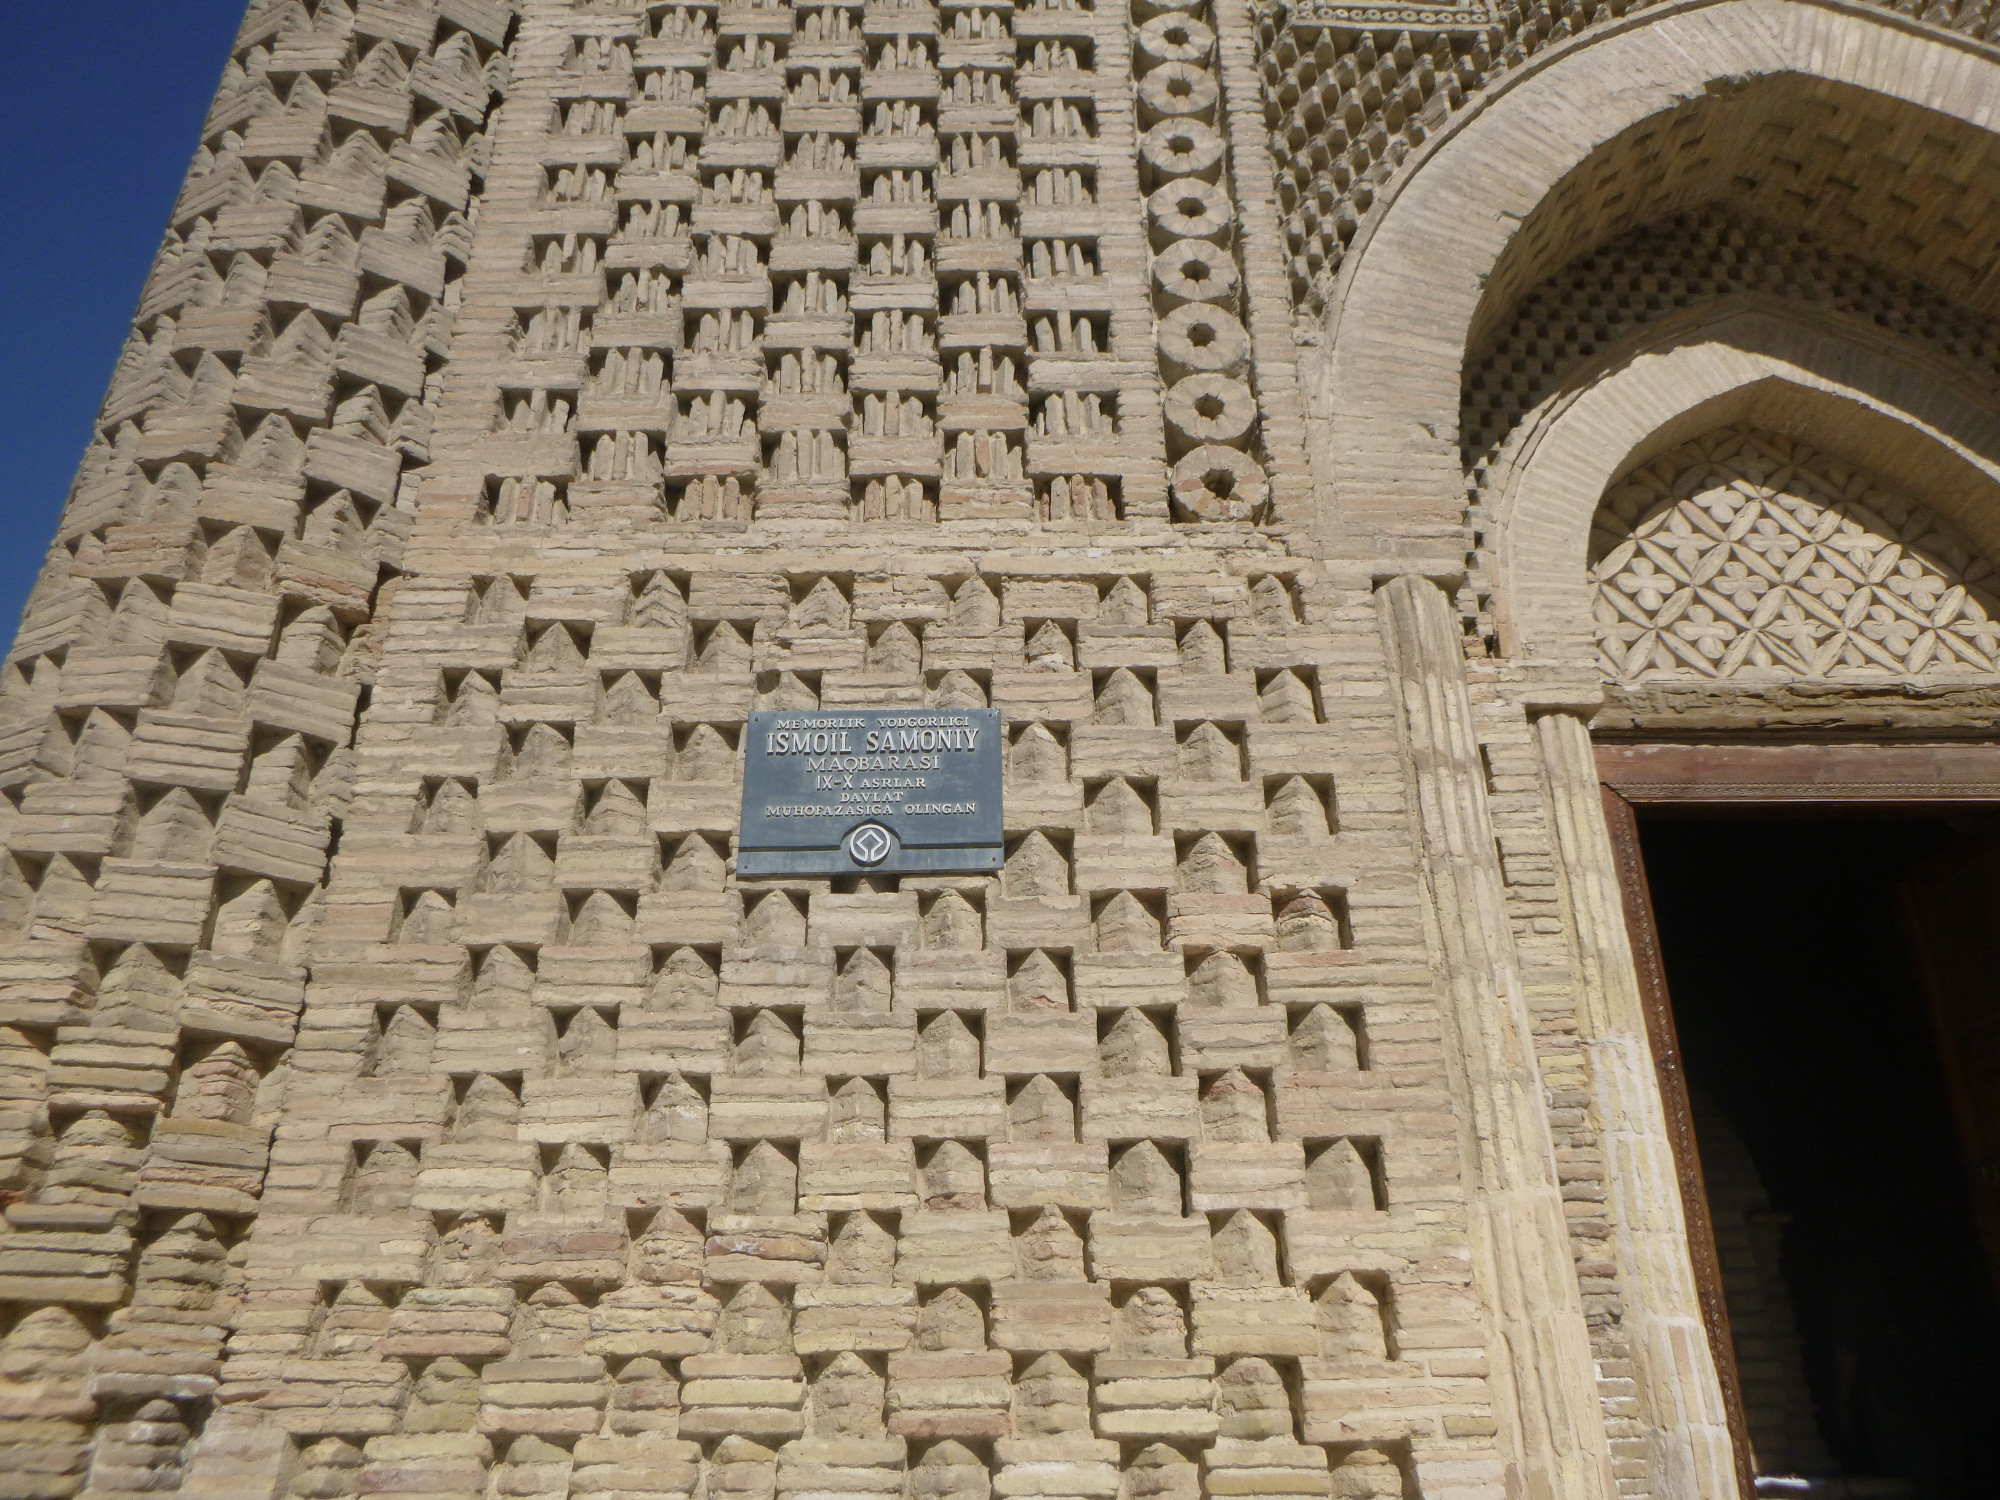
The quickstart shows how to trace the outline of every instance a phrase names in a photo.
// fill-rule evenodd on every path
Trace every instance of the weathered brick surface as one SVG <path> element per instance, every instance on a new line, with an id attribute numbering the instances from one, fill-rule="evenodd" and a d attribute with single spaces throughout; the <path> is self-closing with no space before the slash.
<path id="1" fill-rule="evenodd" d="M 1779 368 L 1862 386 L 1870 412 L 1992 455 L 1984 9 L 1916 24 L 1786 0 L 1622 9 L 1254 10 L 1238 0 L 269 0 L 251 7 L 0 690 L 0 1435 L 12 1494 L 338 1496 L 1724 1496 L 1732 1491 L 1713 1377 L 1644 1089 L 1582 718 L 1628 677 L 1627 728 L 1691 712 L 1727 728 L 1783 700 L 1791 679 L 1694 686 L 1700 644 L 1607 670 L 1595 655 L 1623 535 L 1585 543 L 1623 460 L 1672 418 Z M 753 708 L 991 705 L 1006 731 L 1006 860 L 999 876 L 747 880 L 734 871 L 741 736 Z M 1956 551 L 1883 607 L 1974 599 L 1992 534 L 1943 459 L 1885 459 L 1894 524 L 1834 493 L 1857 471 L 1801 456 L 1811 498 L 1872 558 L 1930 505 Z M 1759 295 L 1818 321 L 1595 380 L 1607 341 L 1670 337 L 1709 302 Z M 1993 690 L 1890 622 L 1907 725 L 1977 711 Z M 1790 454 L 1835 425 L 1766 402 L 1704 448 Z M 1959 384 L 1886 373 L 1842 328 L 1938 347 Z M 1646 47 L 1774 84 L 1667 98 Z M 1790 515 L 1772 464 L 1726 476 Z"/>

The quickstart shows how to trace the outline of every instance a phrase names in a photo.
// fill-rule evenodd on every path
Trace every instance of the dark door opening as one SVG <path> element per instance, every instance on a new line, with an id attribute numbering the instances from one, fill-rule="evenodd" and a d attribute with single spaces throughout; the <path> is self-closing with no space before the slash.
<path id="1" fill-rule="evenodd" d="M 1993 1494 L 1992 1433 L 2000 1427 L 2000 1316 L 1918 966 L 1897 907 L 1900 880 L 1959 841 L 1960 830 L 1925 816 L 1820 817 L 1643 817 L 1640 837 L 1697 1138 L 1757 1473 L 1832 1478 L 1819 1493 L 1967 1500 Z M 1993 987 L 2000 991 L 2000 930 L 1993 931 Z"/>

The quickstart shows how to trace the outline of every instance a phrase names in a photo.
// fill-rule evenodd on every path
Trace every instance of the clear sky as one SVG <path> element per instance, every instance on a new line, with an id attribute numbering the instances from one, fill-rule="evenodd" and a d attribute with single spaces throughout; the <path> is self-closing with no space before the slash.
<path id="1" fill-rule="evenodd" d="M 242 0 L 0 0 L 0 263 L 0 625 L 10 642 L 90 431 L 245 6 Z"/>

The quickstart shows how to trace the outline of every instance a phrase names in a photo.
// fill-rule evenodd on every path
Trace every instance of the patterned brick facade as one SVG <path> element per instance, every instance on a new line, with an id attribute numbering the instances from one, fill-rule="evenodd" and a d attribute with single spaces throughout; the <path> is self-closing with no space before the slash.
<path id="1" fill-rule="evenodd" d="M 1781 679 L 1867 674 L 1950 707 L 1992 685 L 1982 582 L 1995 534 L 1922 472 L 1872 490 L 1868 459 L 1747 398 L 1645 452 L 1595 456 L 1563 404 L 1617 383 L 1603 360 L 1755 297 L 1990 377 L 1990 137 L 1950 113 L 2000 71 L 1973 18 L 1719 0 L 1619 13 L 1276 8 L 1239 0 L 258 0 L 240 36 L 0 691 L 0 1433 L 10 1494 L 344 1500 L 344 1496 L 913 1500 L 1734 1495 L 1714 1376 L 1632 1057 L 1629 956 L 1593 880 L 1605 867 L 1585 722 L 1692 681 L 1722 716 Z M 738 878 L 734 861 L 743 731 L 752 709 L 991 706 L 1005 728 L 1005 867 L 998 876 Z M 1925 101 L 1872 87 L 1900 134 L 1784 123 L 1836 84 L 1772 88 L 1745 119 L 1717 96 L 1651 116 L 1654 134 L 1563 114 L 1537 94 L 1649 29 L 1710 24 L 1722 56 L 1739 12 L 1758 37 L 1773 13 L 1930 48 L 1957 70 Z M 1546 205 L 1486 268 L 1434 231 L 1427 181 L 1459 224 L 1499 222 L 1451 191 L 1464 154 Z M 1856 209 L 1883 168 L 1863 154 L 1924 157 L 1929 201 L 1893 223 Z M 1858 588 L 1903 613 L 1810 627 L 1855 646 L 1828 663 L 1731 641 L 1802 640 L 1812 611 L 1840 615 Z M 1726 535 L 1738 514 L 1794 517 L 1801 541 L 1778 557 Z M 1796 171 L 1718 190 L 1698 160 L 1777 155 Z M 1688 526 L 1731 575 L 1671 577 Z M 1974 412 L 1951 431 L 1967 461 L 2000 457 Z M 1861 577 L 1894 544 L 1927 551 L 1899 579 Z"/>

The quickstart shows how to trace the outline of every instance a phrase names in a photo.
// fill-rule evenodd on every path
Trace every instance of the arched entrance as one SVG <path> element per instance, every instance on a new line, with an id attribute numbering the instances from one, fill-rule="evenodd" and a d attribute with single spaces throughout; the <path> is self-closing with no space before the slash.
<path id="1" fill-rule="evenodd" d="M 1599 741 L 1597 754 L 1703 1310 L 1738 1442 L 1749 1447 L 1757 1474 L 1872 1484 L 1869 1494 L 1949 1497 L 1977 1493 L 1979 1435 L 2000 1392 L 2000 1309 L 1993 1300 L 2000 1203 L 1980 1179 L 1999 1131 L 1991 1038 L 2000 1035 L 1988 939 L 1999 904 L 1993 747 L 1934 724 L 1919 743 L 1854 730 L 1662 738 L 1657 729 Z M 1990 691 L 2000 625 L 1992 562 L 1933 510 L 1881 476 L 1785 432 L 1740 422 L 1713 429 L 1627 472 L 1609 487 L 1595 515 L 1587 556 L 1601 669 L 1635 719 L 1673 699 L 1727 715 L 1732 698 L 1820 697 L 1836 727 L 1880 686 L 1894 693 Z M 1919 1278 L 1882 1273 L 1915 1257 L 1926 1267 Z"/>
<path id="2" fill-rule="evenodd" d="M 1731 760 L 1755 766 L 1709 842 L 1717 851 L 1742 847 L 1746 810 L 1778 808 L 1820 824 L 1763 830 L 1773 851 L 1829 840 L 1851 852 L 1854 880 L 1878 909 L 1876 967 L 1903 986 L 1894 1047 L 1912 1062 L 1892 1083 L 1941 1119 L 1953 1083 L 1960 1125 L 1905 1142 L 1943 1182 L 1964 1185 L 1959 1158 L 1976 1163 L 1990 1124 L 1948 1045 L 2000 1021 L 1964 1010 L 1966 996 L 1924 986 L 1893 919 L 1899 888 L 1970 829 L 1964 809 L 1993 802 L 1988 703 L 2000 682 L 2000 596 L 1995 595 L 1995 391 L 1985 354 L 1869 310 L 1923 305 L 1912 286 L 1866 262 L 1844 267 L 1846 292 L 1821 304 L 1769 287 L 1721 286 L 1713 298 L 1589 341 L 1574 333 L 1612 260 L 1550 274 L 1513 313 L 1465 383 L 1466 473 L 1494 558 L 1494 646 L 1502 658 L 1589 671 L 1607 685 L 1595 732 L 1638 753 L 1671 745 L 1681 764 L 1678 815 L 1710 811 L 1722 800 L 1709 779 Z M 1987 1377 L 1953 1340 L 1987 1318 L 1989 1286 L 1938 1270 L 1924 1290 L 1963 1312 L 1956 1328 L 1933 1307 L 1872 1305 L 1878 1323 L 1917 1338 L 1928 1317 L 1944 1342 L 1903 1373 L 1888 1334 L 1862 1328 L 1853 1266 L 1806 1231 L 1780 1227 L 1776 1209 L 1812 1193 L 1771 1151 L 1770 1093 L 1728 1096 L 1701 1123 L 1688 1076 L 1714 1066 L 1715 1027 L 1703 1052 L 1677 1043 L 1675 1016 L 1728 987 L 1726 976 L 1687 957 L 1717 949 L 1654 927 L 1638 873 L 1650 848 L 1630 807 L 1614 810 L 1612 853 L 1634 935 L 1644 1029 L 1678 1185 L 1693 1303 L 1656 1277 L 1647 1311 L 1699 1308 L 1739 1472 L 1843 1474 L 1928 1485 L 1884 1493 L 1956 1495 L 1948 1401 Z M 1962 1191 L 1933 1209 L 1948 1247 L 1936 1264 L 1979 1269 L 1975 1206 Z M 1708 1146 L 1737 1133 L 1751 1139 L 1728 1189 L 1720 1200 L 1703 1186 Z M 1492 374 L 1565 337 L 1572 353 L 1495 398 Z M 1741 227 L 1710 235 L 1708 253 L 1797 250 L 1772 231 Z M 1836 1223 L 1894 1237 L 1891 1207 L 1855 1191 Z M 1921 1444 L 1894 1398 L 1942 1370 Z M 1911 751 L 1967 751 L 1931 785 L 1908 786 Z M 1845 837 L 1823 818 L 1828 804 L 1896 822 Z M 1687 882 L 1705 877 L 1684 858 L 1669 877 L 1663 909 L 1685 908 Z M 1963 953 L 1966 932 L 1919 921 L 1916 938 Z M 1790 890 L 1812 871 L 1774 862 L 1764 876 Z M 1638 1223 L 1643 1173 L 1614 1188 Z M 1540 729 L 1583 739 L 1579 719 L 1554 715 Z M 1831 1123 L 1800 1115 L 1791 1125 L 1839 1138 Z M 1837 929 L 1801 933 L 1805 945 L 1839 942 Z M 1645 1276 L 1634 1237 L 1631 1282 Z M 1954 326 L 1983 328 L 1969 309 Z"/>
<path id="3" fill-rule="evenodd" d="M 1678 1191 L 1691 1126 L 1656 1070 L 1666 1043 L 1647 1032 L 1647 978 L 1624 929 L 1620 858 L 1600 806 L 1595 736 L 1814 749 L 1834 737 L 1895 755 L 1889 776 L 2000 783 L 1981 755 L 1910 760 L 1911 747 L 1984 750 L 1997 676 L 1982 569 L 2000 554 L 2000 345 L 1992 333 L 2000 240 L 1981 231 L 1997 204 L 1977 180 L 2000 151 L 1990 124 L 2000 69 L 1991 50 L 1894 17 L 1805 0 L 1712 0 L 1638 14 L 1544 53 L 1431 140 L 1348 253 L 1328 316 L 1331 346 L 1312 414 L 1322 423 L 1324 548 L 1381 578 L 1415 573 L 1456 591 L 1472 666 L 1464 691 L 1490 724 L 1518 714 L 1536 748 L 1571 946 L 1575 1024 L 1589 1067 L 1588 1148 L 1603 1153 L 1614 1310 L 1592 1326 L 1600 1393 L 1615 1454 L 1638 1452 L 1655 1495 L 1725 1495 L 1749 1480 L 1749 1453 L 1713 1275 L 1688 1248 L 1705 1237 L 1700 1204 Z M 1603 1371 L 1629 1359 L 1637 1423 Z M 1381 608 L 1396 664 L 1399 617 L 1408 589 Z M 1749 452 L 1720 484 L 1702 478 Z M 1856 579 L 1834 564 L 1867 555 Z"/>
<path id="4" fill-rule="evenodd" d="M 1942 1121 L 1947 1097 L 1957 1102 L 1958 1125 L 1904 1142 L 1939 1182 L 1964 1185 L 1959 1158 L 1976 1165 L 1994 1128 L 1978 1095 L 1987 1075 L 1958 1066 L 1960 1043 L 2000 1026 L 1966 991 L 1967 922 L 2000 909 L 2000 890 L 1978 885 L 1955 926 L 1917 902 L 1914 939 L 1955 955 L 1959 991 L 1921 982 L 1918 951 L 1899 942 L 1893 913 L 1905 882 L 1933 890 L 1968 878 L 1924 872 L 1924 855 L 1982 870 L 1969 851 L 1946 852 L 1997 795 L 1987 707 L 2000 683 L 2000 595 L 1995 594 L 1995 393 L 1985 354 L 1866 310 L 1922 303 L 1910 287 L 1875 267 L 1853 269 L 1840 307 L 1742 287 L 1589 343 L 1568 331 L 1571 356 L 1496 399 L 1480 380 L 1565 337 L 1564 323 L 1517 312 L 1465 382 L 1466 476 L 1493 546 L 1495 649 L 1502 658 L 1591 673 L 1607 685 L 1595 733 L 1652 766 L 1674 758 L 1680 816 L 1731 808 L 1709 840 L 1716 850 L 1743 848 L 1745 812 L 1775 808 L 1820 822 L 1763 832 L 1779 854 L 1821 839 L 1852 851 L 1854 882 L 1877 907 L 1875 967 L 1901 985 L 1903 1014 L 1883 1049 L 1911 1062 L 1891 1083 Z M 1689 1283 L 1656 1275 L 1637 1328 L 1698 1307 L 1739 1472 L 1836 1474 L 1909 1482 L 1885 1493 L 1957 1495 L 1949 1400 L 1988 1379 L 1983 1364 L 1955 1344 L 1991 1311 L 1988 1282 L 1937 1270 L 1923 1290 L 1963 1314 L 1956 1325 L 1936 1307 L 1871 1305 L 1878 1329 L 1863 1328 L 1853 1266 L 1821 1238 L 1779 1227 L 1777 1207 L 1812 1195 L 1769 1146 L 1783 1134 L 1763 1112 L 1772 1093 L 1728 1096 L 1701 1120 L 1688 1074 L 1715 1066 L 1713 1023 L 1704 1054 L 1676 1041 L 1674 984 L 1694 1002 L 1728 989 L 1728 977 L 1697 962 L 1719 947 L 1655 928 L 1641 868 L 1671 882 L 1662 909 L 1685 908 L 1689 880 L 1735 889 L 1716 869 L 1652 863 L 1629 802 L 1614 797 L 1611 859 L 1621 878 L 1662 1134 L 1675 1168 Z M 1978 1202 L 1963 1193 L 1933 1200 L 1944 1265 L 1979 1271 Z M 1522 303 L 1588 320 L 1594 267 L 1553 272 Z M 1834 1223 L 1894 1238 L 1893 1205 L 1854 1191 Z M 1740 1134 L 1751 1139 L 1720 1199 L 1703 1185 L 1709 1146 Z M 1902 1372 L 1888 1327 L 1917 1343 L 1928 1319 L 1943 1342 Z M 1580 718 L 1553 714 L 1538 726 L 1547 741 L 1570 734 L 1572 772 L 1587 746 Z M 1924 1406 L 1923 1442 L 1894 1398 L 1943 1371 Z M 1616 1184 L 1631 1228 L 1643 1221 L 1644 1172 Z M 1763 875 L 1790 890 L 1813 871 L 1774 859 Z M 1829 808 L 1872 815 L 1864 836 L 1824 822 Z M 1839 1139 L 1833 1123 L 1800 1115 L 1790 1125 Z M 1711 779 L 1734 764 L 1743 783 L 1724 796 Z M 1839 929 L 1799 930 L 1801 943 L 1838 943 Z M 1647 1275 L 1633 1235 L 1629 1285 Z M 1600 1086 L 1626 1062 L 1604 1050 Z M 1718 233 L 1709 252 L 1745 248 Z M 1590 864 L 1581 834 L 1573 877 Z M 1737 1017 L 1741 1039 L 1761 1012 Z M 1968 309 L 1955 326 L 1982 328 Z"/>

